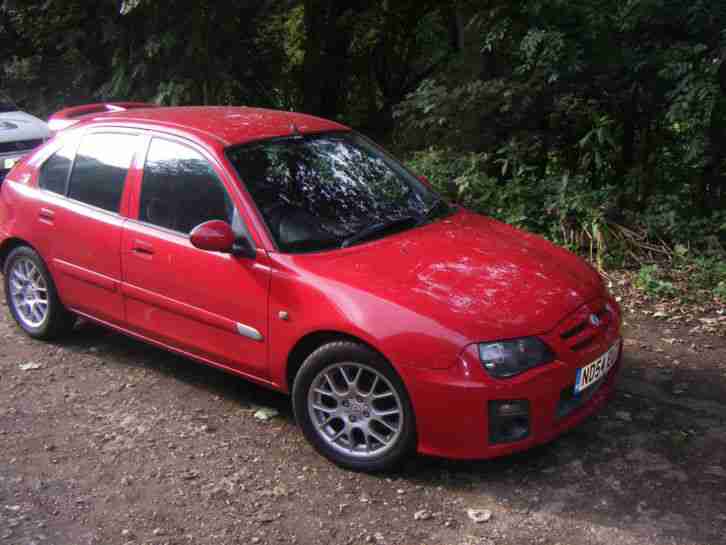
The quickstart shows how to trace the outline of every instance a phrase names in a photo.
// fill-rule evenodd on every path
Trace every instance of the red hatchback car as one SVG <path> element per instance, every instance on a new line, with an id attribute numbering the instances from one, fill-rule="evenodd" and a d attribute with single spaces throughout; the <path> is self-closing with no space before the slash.
<path id="1" fill-rule="evenodd" d="M 2 185 L 0 201 L 0 256 L 8 305 L 19 326 L 33 338 L 48 339 L 70 330 L 77 315 L 277 390 L 291 393 L 295 415 L 306 437 L 320 453 L 346 468 L 373 471 L 390 468 L 413 451 L 451 458 L 486 458 L 507 454 L 547 442 L 601 408 L 613 394 L 615 374 L 621 358 L 620 311 L 595 270 L 572 254 L 539 238 L 449 203 L 368 139 L 337 123 L 300 114 L 246 108 L 216 107 L 155 108 L 134 106 L 87 108 L 63 125 L 70 125 L 14 168 Z"/>

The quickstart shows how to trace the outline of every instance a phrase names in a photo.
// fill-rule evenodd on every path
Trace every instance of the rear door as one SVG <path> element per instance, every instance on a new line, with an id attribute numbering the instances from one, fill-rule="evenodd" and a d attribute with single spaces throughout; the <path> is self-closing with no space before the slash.
<path id="1" fill-rule="evenodd" d="M 225 182 L 224 171 L 211 154 L 185 140 L 156 135 L 149 144 L 140 185 L 134 192 L 132 217 L 125 226 L 122 247 L 124 278 L 123 289 L 129 327 L 140 334 L 218 364 L 263 378 L 267 376 L 267 312 L 270 273 L 265 263 L 266 254 L 260 249 L 256 259 L 200 250 L 190 244 L 189 234 L 198 224 L 214 219 L 229 222 L 237 232 L 245 229 L 245 223 L 239 212 L 239 193 L 231 181 Z"/>
<path id="2" fill-rule="evenodd" d="M 113 129 L 86 132 L 81 138 L 66 185 L 62 185 L 62 175 L 53 176 L 53 160 L 61 163 L 65 159 L 62 152 L 53 157 L 47 165 L 49 177 L 39 179 L 39 186 L 49 192 L 39 212 L 39 222 L 52 234 L 51 267 L 64 305 L 110 323 L 122 324 L 124 320 L 123 300 L 120 289 L 121 273 L 121 232 L 125 219 L 122 213 L 126 208 L 126 182 L 130 166 L 141 140 L 137 133 Z"/>

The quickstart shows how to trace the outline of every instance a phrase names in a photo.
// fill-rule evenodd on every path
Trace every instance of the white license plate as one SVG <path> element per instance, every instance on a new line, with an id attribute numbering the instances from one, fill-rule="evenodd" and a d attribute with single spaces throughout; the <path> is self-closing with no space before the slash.
<path id="1" fill-rule="evenodd" d="M 617 342 L 611 346 L 607 352 L 588 365 L 578 369 L 574 389 L 576 394 L 581 392 L 606 375 L 616 362 L 619 354 L 620 341 Z"/>
<path id="2" fill-rule="evenodd" d="M 7 158 L 9 159 L 4 159 L 3 164 L 3 166 L 4 170 L 8 170 L 14 167 L 15 165 L 19 160 L 18 158 Z"/>

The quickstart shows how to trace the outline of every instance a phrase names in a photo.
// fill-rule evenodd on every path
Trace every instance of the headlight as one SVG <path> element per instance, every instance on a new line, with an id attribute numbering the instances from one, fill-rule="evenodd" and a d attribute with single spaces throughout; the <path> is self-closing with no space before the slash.
<path id="1" fill-rule="evenodd" d="M 479 344 L 479 353 L 482 364 L 488 373 L 496 378 L 506 378 L 511 377 L 538 366 L 546 364 L 554 360 L 554 354 L 546 344 L 536 337 L 524 338 L 483 344 Z"/>

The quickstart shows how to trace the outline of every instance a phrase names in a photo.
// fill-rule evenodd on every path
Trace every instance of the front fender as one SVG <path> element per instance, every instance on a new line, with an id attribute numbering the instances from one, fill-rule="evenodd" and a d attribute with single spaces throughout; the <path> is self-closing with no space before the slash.
<path id="1" fill-rule="evenodd" d="M 286 385 L 286 368 L 289 354 L 300 339 L 317 332 L 335 332 L 360 339 L 381 353 L 396 368 L 411 367 L 423 369 L 446 369 L 455 365 L 462 348 L 470 342 L 464 335 L 448 328 L 426 316 L 354 287 L 292 267 L 273 267 L 271 281 L 269 311 L 270 320 L 269 359 L 271 377 L 276 384 Z"/>

